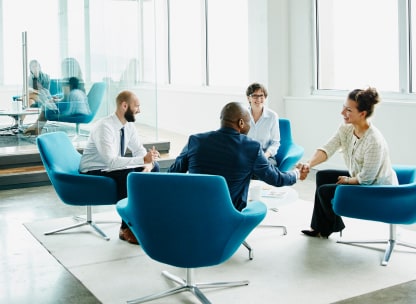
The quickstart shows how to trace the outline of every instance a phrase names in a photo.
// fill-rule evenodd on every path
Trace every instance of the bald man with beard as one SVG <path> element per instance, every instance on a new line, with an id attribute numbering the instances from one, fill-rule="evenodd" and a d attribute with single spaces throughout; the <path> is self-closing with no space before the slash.
<path id="1" fill-rule="evenodd" d="M 85 148 L 82 155 L 79 169 L 81 173 L 95 175 L 107 176 L 114 179 L 117 184 L 117 188 L 118 200 L 122 199 L 127 197 L 127 175 L 132 171 L 141 172 L 149 171 L 154 172 L 159 172 L 159 166 L 156 160 L 160 155 L 158 151 L 154 148 L 146 151 L 139 137 L 135 123 L 135 117 L 140 111 L 140 102 L 137 96 L 131 91 L 121 91 L 116 98 L 116 112 L 99 120 L 91 131 Z M 122 221 L 119 234 L 119 238 L 133 244 L 138 244 L 137 240 L 124 221 Z M 132 157 L 127 157 L 124 155 L 127 149 L 131 150 Z M 121 144 L 121 133 L 124 132 L 124 145 Z"/>

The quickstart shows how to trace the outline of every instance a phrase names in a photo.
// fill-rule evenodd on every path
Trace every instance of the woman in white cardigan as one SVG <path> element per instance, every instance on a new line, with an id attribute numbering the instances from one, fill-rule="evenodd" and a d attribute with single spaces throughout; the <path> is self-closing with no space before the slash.
<path id="1" fill-rule="evenodd" d="M 302 170 L 308 172 L 310 168 L 315 166 L 327 160 L 337 151 L 341 151 L 348 170 L 326 170 L 318 171 L 316 177 L 316 189 L 313 213 L 310 226 L 312 230 L 301 230 L 305 235 L 314 237 L 318 236 L 326 238 L 334 232 L 342 231 L 345 227 L 341 217 L 334 213 L 331 202 L 337 185 L 342 184 L 360 185 L 397 184 L 397 177 L 392 167 L 387 143 L 381 133 L 369 120 L 374 110 L 375 105 L 381 101 L 377 89 L 369 88 L 364 90 L 357 89 L 350 92 L 341 112 L 344 122 L 330 140 L 323 147 L 319 148 L 308 162 L 302 165 Z"/>

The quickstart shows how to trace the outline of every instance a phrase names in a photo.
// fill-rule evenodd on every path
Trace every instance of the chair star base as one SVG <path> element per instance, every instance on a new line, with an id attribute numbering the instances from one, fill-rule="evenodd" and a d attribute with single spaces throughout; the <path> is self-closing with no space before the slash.
<path id="1" fill-rule="evenodd" d="M 252 248 L 248 243 L 249 242 L 245 241 L 241 244 L 246 247 L 249 252 L 249 260 L 252 260 L 254 257 L 253 249 Z"/>
<path id="2" fill-rule="evenodd" d="M 158 293 L 133 300 L 127 301 L 128 304 L 142 303 L 154 300 L 160 298 L 165 297 L 176 294 L 181 292 L 188 291 L 195 295 L 201 303 L 205 304 L 209 304 L 211 303 L 206 296 L 202 293 L 201 289 L 206 288 L 223 288 L 243 286 L 249 284 L 248 280 L 228 282 L 195 283 L 193 281 L 193 275 L 194 269 L 190 269 L 186 269 L 187 275 L 187 280 L 185 280 L 172 274 L 167 271 L 162 271 L 162 275 L 176 283 L 180 285 L 180 286 Z"/>
<path id="3" fill-rule="evenodd" d="M 286 226 L 282 225 L 263 224 L 261 224 L 257 226 L 259 227 L 272 228 L 279 228 L 283 229 L 283 235 L 287 235 L 287 230 Z M 254 256 L 253 250 L 251 246 L 246 242 L 248 241 L 245 241 L 241 244 L 244 246 L 248 249 L 249 253 L 249 260 L 253 260 Z M 278 212 L 278 209 L 276 208 L 270 208 L 268 209 L 274 212 Z"/>
<path id="4" fill-rule="evenodd" d="M 283 229 L 283 235 L 287 235 L 287 230 L 286 226 L 282 225 L 263 224 L 261 224 L 257 227 L 264 227 L 275 228 L 279 228 Z M 278 211 L 278 209 L 276 208 L 269 208 L 269 210 L 277 213 Z"/>
<path id="5" fill-rule="evenodd" d="M 273 228 L 279 228 L 283 229 L 283 235 L 287 235 L 287 230 L 286 226 L 282 225 L 278 225 L 266 224 L 262 224 L 257 227 Z"/>
<path id="6" fill-rule="evenodd" d="M 44 235 L 51 235 L 60 232 L 66 231 L 68 230 L 77 228 L 88 225 L 92 227 L 95 231 L 107 241 L 111 239 L 95 224 L 100 223 L 117 223 L 117 221 L 100 221 L 100 222 L 92 220 L 92 213 L 91 206 L 87 206 L 87 215 L 86 219 L 75 215 L 74 219 L 81 222 L 68 226 L 60 228 L 47 232 L 44 233 Z"/>
<path id="7" fill-rule="evenodd" d="M 84 221 L 80 223 L 79 223 L 69 226 L 57 229 L 52 231 L 46 232 L 45 231 L 44 235 L 51 235 L 60 232 L 76 228 L 81 227 L 87 225 L 91 226 L 96 232 L 102 236 L 105 240 L 109 241 L 110 239 L 96 224 L 95 222 L 91 221 Z"/>
<path id="8" fill-rule="evenodd" d="M 391 224 L 390 227 L 390 238 L 387 240 L 379 240 L 357 241 L 342 241 L 338 240 L 337 243 L 354 245 L 357 244 L 357 245 L 362 244 L 386 244 L 387 246 L 385 250 L 384 256 L 382 261 L 381 262 L 381 266 L 387 266 L 391 255 L 393 251 L 395 246 L 398 245 L 403 246 L 409 248 L 416 249 L 416 245 L 396 240 L 396 229 L 395 225 Z"/>

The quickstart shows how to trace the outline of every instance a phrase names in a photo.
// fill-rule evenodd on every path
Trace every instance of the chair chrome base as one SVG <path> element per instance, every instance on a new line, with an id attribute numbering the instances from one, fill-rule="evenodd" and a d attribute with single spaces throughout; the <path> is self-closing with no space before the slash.
<path id="1" fill-rule="evenodd" d="M 260 224 L 258 227 L 265 227 L 278 228 L 282 228 L 283 230 L 283 235 L 287 235 L 287 230 L 286 226 L 282 225 L 277 225 L 263 224 L 265 225 Z M 278 212 L 278 209 L 276 208 L 270 208 L 268 209 L 274 212 Z"/>
<path id="2" fill-rule="evenodd" d="M 254 257 L 253 249 L 252 248 L 247 242 L 248 241 L 245 241 L 241 244 L 244 246 L 248 249 L 249 253 L 249 260 L 252 260 Z"/>
<path id="3" fill-rule="evenodd" d="M 416 249 L 416 245 L 411 244 L 409 243 L 401 242 L 396 240 L 396 225 L 392 224 L 390 224 L 390 236 L 388 240 L 384 240 L 364 241 L 342 241 L 338 240 L 337 243 L 348 244 L 354 245 L 355 244 L 387 244 L 384 255 L 383 259 L 381 262 L 381 266 L 387 266 L 395 245 L 399 245 L 410 248 Z"/>
<path id="4" fill-rule="evenodd" d="M 206 296 L 202 293 L 201 289 L 206 288 L 224 288 L 242 286 L 250 284 L 248 280 L 229 282 L 196 283 L 193 282 L 193 275 L 194 269 L 188 267 L 186 270 L 187 275 L 187 279 L 185 280 L 172 274 L 167 271 L 162 271 L 162 275 L 176 283 L 180 285 L 180 286 L 158 293 L 151 295 L 132 300 L 127 301 L 128 304 L 142 303 L 154 300 L 160 298 L 169 296 L 178 293 L 185 291 L 188 291 L 195 295 L 201 303 L 205 304 L 209 304 L 211 303 Z"/>
<path id="5" fill-rule="evenodd" d="M 50 231 L 44 233 L 44 235 L 49 235 L 68 230 L 88 225 L 92 227 L 96 232 L 106 240 L 108 241 L 111 239 L 95 224 L 100 223 L 112 223 L 116 221 L 102 221 L 98 222 L 92 220 L 92 215 L 91 206 L 87 206 L 87 215 L 86 219 L 78 216 L 74 217 L 75 220 L 80 221 L 79 223 L 72 225 L 60 228 Z"/>
<path id="6" fill-rule="evenodd" d="M 268 224 L 266 225 L 260 225 L 257 227 L 264 227 L 275 228 L 279 228 L 283 229 L 283 235 L 287 235 L 287 230 L 286 226 L 280 225 L 272 225 Z"/>
<path id="7" fill-rule="evenodd" d="M 281 225 L 277 225 L 266 224 L 262 225 L 258 225 L 258 227 L 276 228 L 282 228 L 283 230 L 283 235 L 287 235 L 287 230 L 286 226 Z M 245 241 L 241 244 L 244 246 L 248 249 L 249 253 L 249 260 L 253 260 L 254 256 L 253 250 L 251 246 L 246 242 L 248 241 Z M 278 209 L 274 208 L 270 208 L 269 210 L 276 212 L 278 212 Z"/>

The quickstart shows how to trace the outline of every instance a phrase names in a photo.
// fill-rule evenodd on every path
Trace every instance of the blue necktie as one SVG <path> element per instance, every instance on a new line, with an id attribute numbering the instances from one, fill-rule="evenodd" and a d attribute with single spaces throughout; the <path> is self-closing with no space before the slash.
<path id="1" fill-rule="evenodd" d="M 124 155 L 124 127 L 120 129 L 120 154 L 123 158 Z"/>

